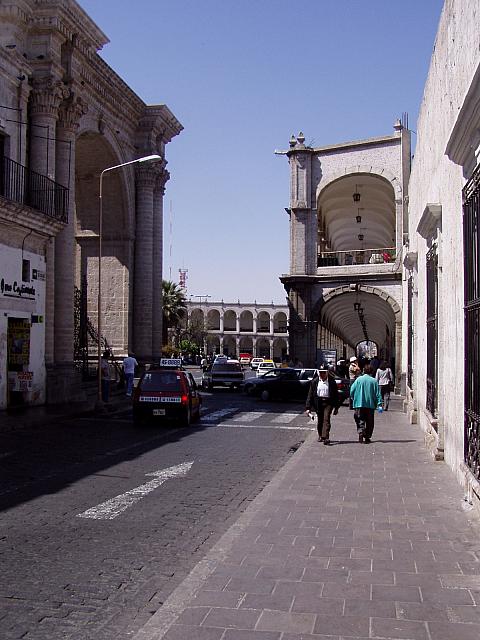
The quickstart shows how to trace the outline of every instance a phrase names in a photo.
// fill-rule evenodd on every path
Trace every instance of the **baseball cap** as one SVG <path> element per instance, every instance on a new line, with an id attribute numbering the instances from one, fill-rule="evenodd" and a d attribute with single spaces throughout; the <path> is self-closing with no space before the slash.
<path id="1" fill-rule="evenodd" d="M 354 356 L 351 356 L 353 357 L 350 357 L 350 362 L 358 361 L 356 360 L 358 359 Z"/>

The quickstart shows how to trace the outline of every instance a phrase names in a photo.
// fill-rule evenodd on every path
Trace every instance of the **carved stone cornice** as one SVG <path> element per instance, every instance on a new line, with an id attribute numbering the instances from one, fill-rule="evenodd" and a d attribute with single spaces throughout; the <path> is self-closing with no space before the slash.
<path id="1" fill-rule="evenodd" d="M 71 132 L 75 132 L 78 128 L 81 117 L 88 112 L 88 107 L 80 96 L 76 96 L 73 94 L 66 100 L 62 102 L 59 108 L 59 125 L 64 129 Z"/>
<path id="2" fill-rule="evenodd" d="M 155 189 L 163 196 L 165 193 L 165 187 L 166 183 L 170 178 L 170 173 L 165 169 L 163 169 L 157 176 L 156 184 Z M 166 166 L 166 161 L 165 164 Z"/>
<path id="3" fill-rule="evenodd" d="M 63 85 L 62 82 L 51 77 L 43 77 L 32 79 L 32 90 L 30 95 L 29 108 L 30 115 L 46 115 L 57 119 L 60 102 L 69 96 L 70 90 Z"/>
<path id="4" fill-rule="evenodd" d="M 425 240 L 430 241 L 436 236 L 438 229 L 441 229 L 442 219 L 442 204 L 432 203 L 427 204 L 419 221 L 417 227 L 417 231 Z"/>

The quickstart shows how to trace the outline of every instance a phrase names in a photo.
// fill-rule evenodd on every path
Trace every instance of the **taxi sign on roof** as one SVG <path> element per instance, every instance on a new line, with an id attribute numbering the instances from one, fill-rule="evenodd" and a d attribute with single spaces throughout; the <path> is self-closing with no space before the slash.
<path id="1" fill-rule="evenodd" d="M 161 358 L 160 361 L 160 367 L 180 367 L 182 366 L 182 362 L 181 358 Z"/>

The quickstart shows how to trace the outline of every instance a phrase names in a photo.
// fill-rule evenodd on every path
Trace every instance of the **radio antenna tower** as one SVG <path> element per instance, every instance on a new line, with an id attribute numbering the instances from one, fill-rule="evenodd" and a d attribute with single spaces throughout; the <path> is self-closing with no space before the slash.
<path id="1" fill-rule="evenodd" d="M 187 289 L 187 285 L 186 285 L 188 277 L 188 269 L 179 269 L 179 285 L 186 293 Z"/>

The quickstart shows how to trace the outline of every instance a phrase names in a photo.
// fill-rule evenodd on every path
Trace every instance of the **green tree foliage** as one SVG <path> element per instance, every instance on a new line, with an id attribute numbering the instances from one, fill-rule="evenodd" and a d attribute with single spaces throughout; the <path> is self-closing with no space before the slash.
<path id="1" fill-rule="evenodd" d="M 162 280 L 163 307 L 163 342 L 165 346 L 168 342 L 168 331 L 171 327 L 175 329 L 186 315 L 186 298 L 184 290 L 178 284 L 171 281 Z"/>

